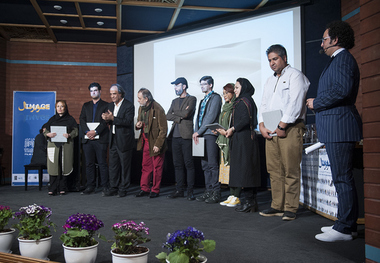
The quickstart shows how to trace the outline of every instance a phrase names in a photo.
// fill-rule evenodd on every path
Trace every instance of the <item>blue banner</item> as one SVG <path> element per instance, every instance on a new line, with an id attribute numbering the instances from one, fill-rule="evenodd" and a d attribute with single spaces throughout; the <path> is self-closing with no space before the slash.
<path id="1" fill-rule="evenodd" d="M 12 186 L 25 186 L 25 172 L 24 165 L 29 164 L 33 154 L 34 140 L 40 129 L 55 113 L 56 92 L 34 92 L 14 91 L 13 102 L 13 112 L 12 157 Z M 30 171 L 28 178 L 28 185 L 38 185 L 38 171 Z M 43 181 L 48 182 L 49 178 L 45 169 Z"/>

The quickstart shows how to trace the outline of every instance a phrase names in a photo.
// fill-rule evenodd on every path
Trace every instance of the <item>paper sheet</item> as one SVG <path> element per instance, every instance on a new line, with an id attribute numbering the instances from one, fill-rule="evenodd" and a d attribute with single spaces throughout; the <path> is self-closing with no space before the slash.
<path id="1" fill-rule="evenodd" d="M 193 156 L 198 157 L 204 157 L 204 151 L 205 147 L 204 142 L 204 138 L 202 137 L 198 137 L 199 143 L 196 145 L 193 140 L 192 144 L 192 148 Z"/>
<path id="2" fill-rule="evenodd" d="M 312 145 L 306 148 L 305 149 L 305 153 L 307 154 L 313 151 L 318 149 L 323 146 L 324 146 L 324 143 L 319 142 L 317 143 Z"/>
<path id="3" fill-rule="evenodd" d="M 90 130 L 94 130 L 99 126 L 100 122 L 88 122 L 86 123 L 88 127 Z M 99 139 L 100 138 L 98 134 L 97 136 L 96 134 L 95 139 Z M 85 139 L 89 139 L 87 135 L 84 136 Z"/>
<path id="4" fill-rule="evenodd" d="M 66 126 L 51 126 L 51 133 L 56 133 L 56 136 L 52 138 L 51 137 L 51 142 L 67 142 L 67 138 L 64 137 L 63 134 L 68 132 Z"/>

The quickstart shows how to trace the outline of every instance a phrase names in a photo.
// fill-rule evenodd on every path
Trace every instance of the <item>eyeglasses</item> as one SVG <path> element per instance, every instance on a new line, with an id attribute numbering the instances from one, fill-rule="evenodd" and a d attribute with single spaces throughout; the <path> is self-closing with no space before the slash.
<path id="1" fill-rule="evenodd" d="M 322 44 L 326 39 L 331 38 L 328 36 L 321 39 Z"/>

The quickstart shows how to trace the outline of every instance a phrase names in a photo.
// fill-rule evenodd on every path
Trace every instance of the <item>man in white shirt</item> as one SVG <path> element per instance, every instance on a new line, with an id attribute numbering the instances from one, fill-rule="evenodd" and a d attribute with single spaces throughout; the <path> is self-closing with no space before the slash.
<path id="1" fill-rule="evenodd" d="M 113 102 L 109 104 L 108 112 L 102 114 L 102 118 L 110 124 L 109 151 L 109 180 L 110 188 L 103 190 L 103 196 L 111 196 L 116 195 L 119 197 L 125 197 L 127 193 L 127 189 L 130 185 L 131 177 L 131 165 L 132 153 L 134 142 L 134 105 L 129 101 L 124 98 L 125 92 L 120 84 L 113 84 L 110 89 L 110 96 Z"/>
<path id="2" fill-rule="evenodd" d="M 265 83 L 262 101 L 260 108 L 259 119 L 259 126 L 261 134 L 266 140 L 266 160 L 267 170 L 270 175 L 272 195 L 272 207 L 259 213 L 263 216 L 282 216 L 282 220 L 288 221 L 295 219 L 299 204 L 300 186 L 300 163 L 302 159 L 303 141 L 303 135 L 305 128 L 304 122 L 306 115 L 306 103 L 305 99 L 310 83 L 306 76 L 298 70 L 290 66 L 287 62 L 287 56 L 286 49 L 281 45 L 272 45 L 267 49 L 266 53 L 268 57 L 269 64 L 274 73 Z M 270 130 L 265 126 L 262 113 L 269 112 L 281 109 L 282 117 L 275 130 Z"/>

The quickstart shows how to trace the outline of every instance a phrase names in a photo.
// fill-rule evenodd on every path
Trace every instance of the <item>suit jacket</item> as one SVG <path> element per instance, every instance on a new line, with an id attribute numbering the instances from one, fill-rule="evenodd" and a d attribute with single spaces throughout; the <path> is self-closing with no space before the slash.
<path id="1" fill-rule="evenodd" d="M 167 150 L 166 138 L 167 132 L 167 122 L 165 112 L 161 105 L 154 100 L 152 106 L 149 111 L 148 124 L 149 131 L 148 132 L 148 137 L 150 156 L 155 156 L 159 155 L 163 153 Z M 143 139 L 142 137 L 143 129 L 141 129 L 139 139 L 137 145 L 137 149 L 138 151 L 143 149 Z M 157 153 L 153 153 L 153 147 L 156 146 L 161 150 Z M 141 106 L 139 109 L 137 121 L 141 119 Z"/>
<path id="2" fill-rule="evenodd" d="M 360 75 L 357 63 L 353 56 L 346 50 L 339 52 L 336 56 L 322 73 L 319 81 L 317 95 L 313 103 L 313 106 L 316 113 L 316 121 L 318 138 L 322 142 L 338 142 L 359 141 L 362 137 L 362 123 L 361 118 L 355 106 L 359 85 Z"/>
<path id="3" fill-rule="evenodd" d="M 111 123 L 110 121 L 110 126 L 109 147 L 111 147 L 113 140 L 113 136 L 116 136 L 117 148 L 122 152 L 132 149 L 134 144 L 134 115 L 135 109 L 133 104 L 129 101 L 124 98 L 124 99 L 120 108 L 117 115 Z M 109 110 L 113 113 L 115 106 L 113 102 L 108 105 Z M 113 126 L 115 126 L 115 134 L 112 133 Z"/>
<path id="4" fill-rule="evenodd" d="M 102 113 L 106 112 L 108 108 L 109 103 L 104 101 L 100 99 L 98 103 L 98 104 L 95 115 L 95 122 L 100 122 L 99 126 L 95 129 L 98 135 L 99 135 L 99 140 L 97 140 L 101 143 L 108 143 L 109 137 L 109 129 L 106 122 L 101 117 Z M 93 103 L 94 102 L 91 101 L 84 103 L 79 119 L 80 121 L 80 125 L 83 132 L 82 136 L 81 134 L 82 139 L 82 143 L 85 143 L 89 140 L 84 138 L 85 133 L 90 130 L 88 126 L 87 125 L 88 122 L 92 122 L 93 118 Z"/>
<path id="5" fill-rule="evenodd" d="M 180 103 L 181 98 L 177 98 L 173 100 L 169 110 L 166 116 L 167 120 L 173 122 L 169 135 L 170 138 L 174 129 L 175 125 L 179 125 L 178 126 L 180 134 L 183 139 L 192 139 L 193 129 L 193 120 L 195 112 L 196 104 L 196 97 L 192 96 L 188 96 L 183 99 L 181 106 Z"/>
<path id="6" fill-rule="evenodd" d="M 207 102 L 205 109 L 204 114 L 200 128 L 199 126 L 199 111 L 201 104 L 203 101 L 203 99 L 200 101 L 198 109 L 198 113 L 195 124 L 195 131 L 196 133 L 197 131 L 200 136 L 206 135 L 210 135 L 219 136 L 214 134 L 213 134 L 211 130 L 206 127 L 207 124 L 218 123 L 219 119 L 219 115 L 221 111 L 222 101 L 221 96 L 215 92 L 211 95 L 211 96 Z"/>

